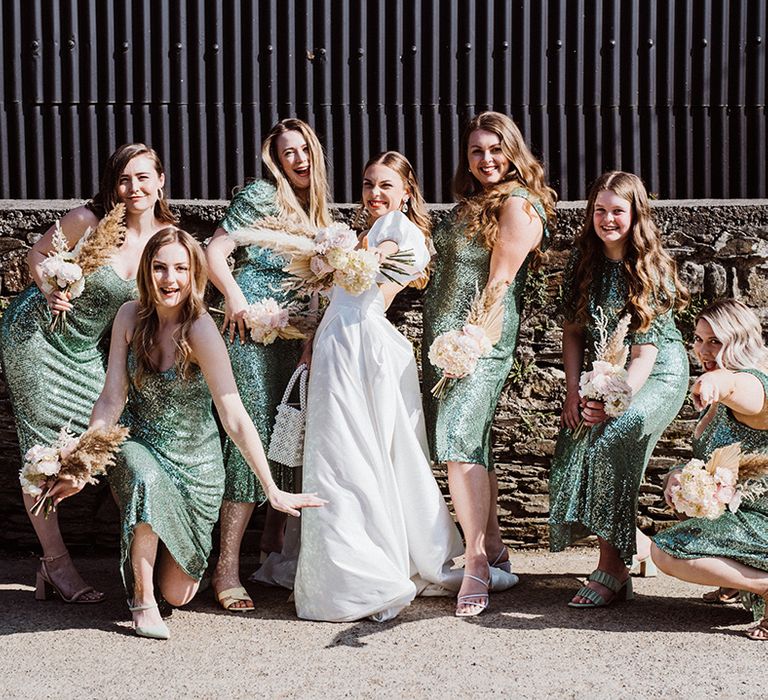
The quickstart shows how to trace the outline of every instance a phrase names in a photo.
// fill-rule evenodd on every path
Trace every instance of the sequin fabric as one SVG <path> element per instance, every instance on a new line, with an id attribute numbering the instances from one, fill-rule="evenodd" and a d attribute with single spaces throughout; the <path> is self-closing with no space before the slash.
<path id="1" fill-rule="evenodd" d="M 122 304 L 136 296 L 135 280 L 123 280 L 108 264 L 88 274 L 82 295 L 73 300 L 73 311 L 67 313 L 66 329 L 50 332 L 51 315 L 44 296 L 34 283 L 29 286 L 13 300 L 4 314 L 0 326 L 0 346 L 4 373 L 10 394 L 16 421 L 20 449 L 22 456 L 33 444 L 50 444 L 64 425 L 71 421 L 71 429 L 79 433 L 86 429 L 92 408 L 102 389 L 105 377 L 105 348 L 114 317 Z"/>
<path id="2" fill-rule="evenodd" d="M 279 339 L 267 346 L 255 343 L 248 338 L 243 345 L 237 337 L 232 344 L 226 339 L 236 382 L 246 410 L 253 421 L 267 451 L 278 404 L 301 355 L 302 342 Z M 295 299 L 294 293 L 286 293 L 281 286 L 287 275 L 282 271 L 287 261 L 269 250 L 255 246 L 244 246 L 236 248 L 233 275 L 249 304 L 271 296 L 281 303 Z M 251 226 L 261 218 L 278 215 L 275 187 L 264 181 L 258 180 L 248 184 L 234 196 L 220 225 L 228 232 Z M 235 502 L 262 502 L 266 498 L 259 482 L 231 439 L 227 435 L 224 439 L 224 457 L 227 477 L 224 499 Z M 295 486 L 294 469 L 270 461 L 270 467 L 274 480 L 283 490 L 292 491 Z"/>
<path id="3" fill-rule="evenodd" d="M 648 461 L 659 438 L 678 413 L 686 396 L 689 376 L 688 358 L 679 332 L 674 323 L 673 312 L 657 315 L 646 333 L 628 333 L 627 344 L 654 344 L 659 352 L 648 380 L 633 398 L 630 408 L 621 416 L 594 427 L 579 441 L 572 440 L 572 430 L 564 427 L 559 434 L 550 474 L 550 550 L 559 552 L 575 540 L 590 534 L 597 534 L 616 547 L 626 562 L 635 552 L 635 525 L 639 489 Z M 608 334 L 612 333 L 621 317 L 628 294 L 623 262 L 601 258 L 588 305 L 589 321 L 585 329 L 586 347 L 584 368 L 591 366 L 598 337 L 595 319 L 598 305 L 608 318 Z M 569 261 L 563 281 L 566 319 L 572 314 L 571 301 L 577 257 L 575 252 Z"/>
<path id="4" fill-rule="evenodd" d="M 726 512 L 714 521 L 701 518 L 688 519 L 665 530 L 653 538 L 658 547 L 672 556 L 682 559 L 709 557 L 723 557 L 736 560 L 748 566 L 768 571 L 768 495 L 751 502 L 744 501 L 736 513 Z M 754 429 L 738 421 L 727 407 L 720 403 L 714 416 L 698 438 L 693 439 L 694 457 L 707 461 L 716 448 L 739 442 L 744 453 L 768 453 L 768 430 Z M 759 378 L 768 397 L 768 375 L 757 370 L 743 370 Z M 768 477 L 760 481 L 768 482 Z"/>
<path id="5" fill-rule="evenodd" d="M 130 428 L 130 437 L 123 446 L 113 467 L 108 470 L 108 479 L 119 505 L 121 516 L 121 567 L 126 590 L 130 595 L 133 586 L 130 562 L 130 545 L 136 523 L 148 523 L 177 563 L 192 578 L 199 580 L 204 572 L 211 549 L 211 532 L 218 517 L 224 486 L 224 469 L 218 429 L 213 417 L 211 396 L 201 371 L 196 366 L 189 380 L 180 379 L 175 368 L 162 372 L 147 374 L 140 388 L 132 381 L 136 368 L 135 357 L 129 349 L 128 361 L 129 383 L 128 400 L 120 423 Z"/>
<path id="6" fill-rule="evenodd" d="M 465 324 L 471 302 L 477 290 L 485 287 L 489 275 L 491 251 L 485 248 L 478 236 L 468 240 L 464 232 L 464 224 L 456 218 L 455 211 L 434 231 L 433 240 L 437 253 L 435 268 L 424 299 L 422 355 L 423 383 L 423 397 L 429 442 L 433 459 L 437 462 L 451 461 L 480 464 L 493 471 L 491 448 L 491 424 L 502 389 L 512 367 L 519 331 L 520 316 L 524 302 L 523 293 L 532 253 L 524 262 L 506 293 L 504 323 L 501 337 L 489 355 L 481 358 L 473 374 L 454 383 L 445 397 L 438 401 L 429 392 L 441 376 L 441 372 L 430 363 L 428 356 L 429 348 L 437 336 L 447 331 L 459 329 Z M 510 196 L 522 197 L 531 203 L 544 224 L 544 236 L 540 247 L 545 248 L 549 238 L 544 209 L 538 200 L 525 189 L 519 188 L 511 191 Z"/>

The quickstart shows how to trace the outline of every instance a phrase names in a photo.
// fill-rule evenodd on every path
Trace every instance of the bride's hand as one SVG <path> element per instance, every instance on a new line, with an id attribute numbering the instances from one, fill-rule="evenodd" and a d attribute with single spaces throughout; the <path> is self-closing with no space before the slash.
<path id="1" fill-rule="evenodd" d="M 268 491 L 267 495 L 269 502 L 273 509 L 283 512 L 296 517 L 300 516 L 299 509 L 309 507 L 323 507 L 328 501 L 319 497 L 315 494 L 292 494 L 281 490 L 274 484 Z"/>

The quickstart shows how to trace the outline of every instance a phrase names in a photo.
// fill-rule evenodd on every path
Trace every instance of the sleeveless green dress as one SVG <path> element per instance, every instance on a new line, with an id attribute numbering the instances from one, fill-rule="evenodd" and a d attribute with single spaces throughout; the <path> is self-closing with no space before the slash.
<path id="1" fill-rule="evenodd" d="M 3 315 L 0 325 L 0 347 L 3 369 L 15 415 L 21 456 L 34 444 L 52 444 L 61 428 L 71 421 L 71 429 L 78 434 L 87 428 L 93 406 L 104 385 L 106 358 L 101 341 L 107 341 L 113 320 L 121 305 L 136 296 L 136 281 L 121 279 L 110 265 L 103 265 L 87 275 L 84 290 L 81 296 L 73 300 L 73 310 L 67 314 L 67 324 L 64 330 L 50 332 L 51 315 L 44 296 L 34 282 L 13 300 Z"/>
<path id="2" fill-rule="evenodd" d="M 478 289 L 482 290 L 488 281 L 491 253 L 478 237 L 468 239 L 464 233 L 465 225 L 457 216 L 455 210 L 432 234 L 437 256 L 435 268 L 424 298 L 422 351 L 423 395 L 428 438 L 433 459 L 439 463 L 450 461 L 480 464 L 492 472 L 491 426 L 498 401 L 505 382 L 512 368 L 519 331 L 521 313 L 524 302 L 523 293 L 533 252 L 527 257 L 506 293 L 504 323 L 501 337 L 488 356 L 480 358 L 473 374 L 453 383 L 446 396 L 440 401 L 431 395 L 431 389 L 442 376 L 441 371 L 433 366 L 428 358 L 429 348 L 436 337 L 447 331 L 459 329 L 465 324 L 471 302 Z M 538 199 L 524 188 L 515 188 L 508 196 L 526 198 L 541 219 L 543 226 L 542 250 L 546 248 L 549 238 L 545 211 Z"/>
<path id="3" fill-rule="evenodd" d="M 211 534 L 218 517 L 224 486 L 224 470 L 218 429 L 212 413 L 212 399 L 202 372 L 196 366 L 189 380 L 180 379 L 175 368 L 145 375 L 141 388 L 134 384 L 136 364 L 134 353 L 129 348 L 128 361 L 129 388 L 127 404 L 119 422 L 130 429 L 130 437 L 123 445 L 114 466 L 108 469 L 107 478 L 118 502 L 121 515 L 121 567 L 127 592 L 132 595 L 133 582 L 129 557 L 134 527 L 139 523 L 149 524 L 177 563 L 192 578 L 199 580 L 205 571 L 212 544 Z"/>
<path id="4" fill-rule="evenodd" d="M 279 402 L 301 355 L 302 342 L 278 339 L 268 346 L 255 343 L 248 338 L 243 345 L 237 336 L 232 344 L 227 340 L 230 359 L 237 385 L 245 407 L 267 451 Z M 233 276 L 249 304 L 271 296 L 281 303 L 295 300 L 295 293 L 286 293 L 280 286 L 287 276 L 283 270 L 286 260 L 268 249 L 252 245 L 235 248 Z M 220 225 L 228 233 L 254 225 L 259 219 L 279 214 L 274 186 L 265 181 L 255 180 L 241 189 L 232 200 Z M 226 472 L 225 500 L 236 502 L 263 502 L 265 496 L 257 479 L 231 439 L 227 435 L 224 440 L 224 457 Z M 270 461 L 270 468 L 275 482 L 284 490 L 293 491 L 295 486 L 294 469 Z"/>
<path id="5" fill-rule="evenodd" d="M 677 415 L 686 397 L 689 377 L 689 365 L 686 351 L 671 310 L 656 317 L 646 333 L 629 332 L 625 344 L 653 344 L 659 350 L 654 366 L 645 384 L 633 398 L 629 409 L 622 415 L 590 429 L 582 439 L 575 441 L 569 428 L 560 429 L 550 473 L 550 550 L 560 552 L 575 540 L 594 533 L 616 547 L 625 561 L 629 561 L 636 550 L 635 529 L 639 489 L 648 461 L 662 433 Z M 595 318 L 599 306 L 608 319 L 608 335 L 612 333 L 624 312 L 628 292 L 623 263 L 603 257 L 598 261 L 588 307 L 589 321 L 586 328 L 584 368 L 590 368 L 595 356 L 595 347 L 599 339 Z M 573 318 L 572 298 L 576 283 L 574 276 L 579 253 L 573 252 L 564 274 L 563 285 L 566 318 Z"/>
<path id="6" fill-rule="evenodd" d="M 768 494 L 753 501 L 744 501 L 736 513 L 728 511 L 715 520 L 700 518 L 691 518 L 672 526 L 654 537 L 654 542 L 661 550 L 676 558 L 687 559 L 706 557 L 723 557 L 736 560 L 748 566 L 768 571 Z M 763 430 L 752 428 L 738 421 L 727 406 L 719 404 L 715 414 L 700 436 L 692 441 L 694 458 L 707 461 L 715 449 L 740 441 L 742 453 L 768 453 L 768 428 Z M 768 375 L 758 370 L 741 370 L 756 376 L 762 383 L 768 397 Z M 768 476 L 762 480 L 768 485 Z"/>

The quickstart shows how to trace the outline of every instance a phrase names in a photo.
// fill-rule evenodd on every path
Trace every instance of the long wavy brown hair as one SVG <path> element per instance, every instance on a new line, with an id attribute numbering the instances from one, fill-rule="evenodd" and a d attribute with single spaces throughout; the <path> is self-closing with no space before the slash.
<path id="1" fill-rule="evenodd" d="M 176 346 L 175 368 L 180 378 L 189 379 L 192 367 L 192 351 L 188 338 L 193 323 L 207 311 L 203 300 L 207 277 L 205 257 L 199 244 L 189 233 L 175 227 L 166 227 L 157 232 L 147 243 L 141 257 L 137 275 L 138 299 L 138 312 L 132 342 L 137 367 L 134 379 L 136 385 L 141 386 L 146 375 L 160 370 L 152 360 L 152 355 L 157 346 L 157 334 L 159 326 L 157 307 L 159 296 L 152 269 L 153 262 L 159 250 L 166 245 L 178 243 L 186 249 L 189 257 L 190 291 L 183 301 L 178 327 L 174 332 L 173 338 Z"/>
<path id="2" fill-rule="evenodd" d="M 115 206 L 122 201 L 118 195 L 118 187 L 119 179 L 126 167 L 133 158 L 140 156 L 146 156 L 152 163 L 159 177 L 164 174 L 164 168 L 157 152 L 152 148 L 142 143 L 130 143 L 119 146 L 111 155 L 105 165 L 101 178 L 99 191 L 92 199 L 88 206 L 100 219 L 113 210 Z M 154 214 L 156 219 L 162 223 L 175 224 L 178 220 L 169 207 L 168 203 L 163 194 L 159 193 L 159 197 L 154 206 Z"/>
<path id="3" fill-rule="evenodd" d="M 369 159 L 363 169 L 363 177 L 371 166 L 379 164 L 389 168 L 399 175 L 406 190 L 409 195 L 405 216 L 421 230 L 428 242 L 428 248 L 431 235 L 432 221 L 427 209 L 414 169 L 407 157 L 396 151 L 386 151 Z M 365 228 L 370 228 L 374 222 L 361 200 L 359 208 L 355 216 L 355 222 L 364 221 Z M 429 268 L 419 277 L 408 285 L 422 290 L 429 282 Z"/>
<path id="4" fill-rule="evenodd" d="M 653 220 L 647 192 L 640 178 L 633 174 L 620 171 L 611 171 L 603 174 L 592 184 L 587 203 L 584 224 L 575 242 L 580 255 L 575 274 L 577 285 L 575 309 L 575 322 L 587 324 L 588 304 L 595 273 L 603 256 L 603 245 L 594 228 L 594 212 L 596 199 L 600 192 L 609 191 L 630 202 L 632 214 L 632 229 L 630 233 L 623 265 L 629 293 L 625 308 L 632 318 L 631 329 L 643 332 L 647 330 L 654 318 L 672 309 L 681 310 L 687 306 L 690 296 L 688 291 L 678 278 L 676 263 L 662 246 L 660 232 Z"/>
<path id="5" fill-rule="evenodd" d="M 262 160 L 267 167 L 275 183 L 277 190 L 277 201 L 281 215 L 298 223 L 307 223 L 319 227 L 326 227 L 333 221 L 328 207 L 329 191 L 325 159 L 321 144 L 313 129 L 304 121 L 294 118 L 286 118 L 275 124 L 262 142 Z M 307 143 L 311 169 L 308 208 L 303 207 L 290 181 L 281 166 L 277 149 L 277 139 L 280 135 L 290 131 L 295 131 L 301 134 Z"/>
<path id="6" fill-rule="evenodd" d="M 477 115 L 469 121 L 462 134 L 457 168 L 452 183 L 453 192 L 459 203 L 457 215 L 466 223 L 466 234 L 470 238 L 480 235 L 485 248 L 492 249 L 499 233 L 499 217 L 509 193 L 519 184 L 539 199 L 545 211 L 548 228 L 553 229 L 556 219 L 555 206 L 557 197 L 555 191 L 547 185 L 543 166 L 530 151 L 518 127 L 509 116 L 496 112 L 488 111 Z M 488 131 L 498 136 L 503 154 L 510 161 L 510 168 L 503 181 L 485 189 L 469 170 L 468 146 L 471 134 L 478 130 Z M 531 209 L 528 203 L 529 214 L 536 215 Z"/>

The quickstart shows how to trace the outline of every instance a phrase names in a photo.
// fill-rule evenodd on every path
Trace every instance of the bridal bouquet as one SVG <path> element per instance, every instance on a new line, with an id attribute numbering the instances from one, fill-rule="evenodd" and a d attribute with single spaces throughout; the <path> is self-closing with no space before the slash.
<path id="1" fill-rule="evenodd" d="M 503 302 L 506 286 L 500 283 L 485 288 L 481 294 L 478 289 L 471 303 L 466 323 L 461 329 L 448 331 L 438 336 L 430 346 L 428 356 L 431 363 L 444 374 L 431 390 L 432 395 L 439 399 L 444 398 L 454 380 L 463 378 L 473 373 L 480 358 L 489 354 L 501 335 L 504 309 Z"/>
<path id="2" fill-rule="evenodd" d="M 768 475 L 768 455 L 757 454 L 745 455 L 741 454 L 740 443 L 736 443 L 714 450 L 708 462 L 696 459 L 692 459 L 685 465 L 680 474 L 679 483 L 672 487 L 670 497 L 676 511 L 692 517 L 701 517 L 712 520 L 716 519 L 724 513 L 727 507 L 731 512 L 736 512 L 744 499 L 751 501 L 768 493 L 768 485 L 760 482 L 759 477 Z"/>
<path id="3" fill-rule="evenodd" d="M 88 228 L 75 246 L 71 251 L 66 237 L 61 229 L 59 220 L 55 224 L 55 228 L 52 238 L 52 250 L 40 266 L 42 278 L 41 290 L 47 295 L 58 289 L 72 298 L 78 298 L 83 292 L 85 287 L 85 276 L 101 265 L 106 263 L 123 239 L 125 228 L 123 222 L 125 206 L 121 203 L 115 206 L 111 212 L 100 222 L 96 229 Z M 63 311 L 55 315 L 50 325 L 50 331 L 65 330 L 67 320 L 67 313 Z"/>
<path id="4" fill-rule="evenodd" d="M 269 217 L 258 221 L 258 228 L 244 229 L 232 232 L 231 237 L 236 245 L 256 245 L 274 250 L 277 254 L 288 257 L 290 261 L 284 269 L 291 277 L 285 285 L 288 290 L 299 290 L 307 295 L 328 290 L 336 284 L 352 295 L 359 295 L 374 285 L 379 274 L 393 281 L 397 281 L 390 273 L 405 273 L 403 266 L 412 262 L 413 256 L 411 251 L 400 251 L 380 262 L 376 255 L 366 250 L 357 248 L 358 241 L 356 233 L 345 224 L 335 223 L 326 228 L 318 229 Z"/>
<path id="5" fill-rule="evenodd" d="M 579 395 L 584 398 L 603 402 L 606 415 L 613 418 L 620 416 L 628 409 L 632 398 L 632 391 L 627 381 L 627 373 L 624 367 L 628 356 L 628 348 L 624 343 L 630 322 L 629 314 L 622 317 L 613 333 L 608 338 L 607 321 L 602 309 L 598 305 L 596 315 L 596 325 L 600 340 L 596 349 L 596 357 L 591 370 L 582 372 L 579 382 Z M 589 428 L 582 418 L 573 434 L 574 439 L 579 440 L 585 435 Z"/>
<path id="6" fill-rule="evenodd" d="M 289 340 L 306 338 L 306 334 L 295 325 L 291 324 L 291 314 L 297 312 L 297 306 L 294 302 L 283 306 L 273 298 L 269 297 L 247 306 L 244 319 L 245 325 L 249 329 L 251 338 L 254 342 L 268 345 L 274 342 L 277 338 Z"/>
<path id="7" fill-rule="evenodd" d="M 105 473 L 107 467 L 113 464 L 115 455 L 119 447 L 128 436 L 128 429 L 121 426 L 114 426 L 110 428 L 90 428 L 77 438 L 67 427 L 62 428 L 57 438 L 51 446 L 34 445 L 25 454 L 23 466 L 19 474 L 19 478 L 23 492 L 38 499 L 29 511 L 34 515 L 39 515 L 42 510 L 46 517 L 55 509 L 49 494 L 55 480 L 60 476 L 66 475 L 87 483 L 95 483 L 95 477 Z"/>

